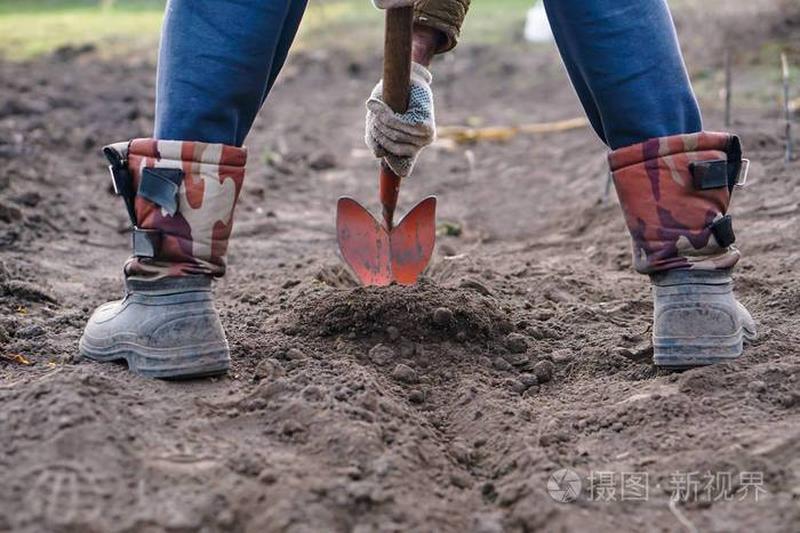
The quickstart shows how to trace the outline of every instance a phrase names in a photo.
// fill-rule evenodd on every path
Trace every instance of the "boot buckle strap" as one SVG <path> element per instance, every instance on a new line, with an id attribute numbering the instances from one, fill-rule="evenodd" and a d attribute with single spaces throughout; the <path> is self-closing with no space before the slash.
<path id="1" fill-rule="evenodd" d="M 184 177 L 184 173 L 182 169 L 170 168 L 149 167 L 143 169 L 138 190 L 138 195 L 160 207 L 170 215 L 173 216 L 177 213 L 179 208 L 178 201 L 178 193 Z"/>
<path id="2" fill-rule="evenodd" d="M 143 258 L 155 258 L 161 246 L 162 238 L 162 231 L 155 229 L 145 229 L 134 226 L 132 236 L 133 256 Z"/>
<path id="3" fill-rule="evenodd" d="M 710 225 L 710 230 L 720 247 L 727 248 L 736 242 L 736 238 L 732 223 L 732 217 L 729 215 L 725 215 Z"/>

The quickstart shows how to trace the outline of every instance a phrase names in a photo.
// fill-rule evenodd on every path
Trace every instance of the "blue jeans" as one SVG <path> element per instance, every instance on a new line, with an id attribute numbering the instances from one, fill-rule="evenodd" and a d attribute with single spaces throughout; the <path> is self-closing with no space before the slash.
<path id="1" fill-rule="evenodd" d="M 283 65 L 305 10 L 307 0 L 169 0 L 163 24 L 158 64 L 154 137 L 166 140 L 188 140 L 241 146 L 260 108 L 266 99 Z"/>
<path id="2" fill-rule="evenodd" d="M 241 146 L 283 65 L 306 6 L 306 0 L 169 0 L 162 34 L 157 81 L 155 137 L 162 139 L 203 141 Z M 666 0 L 544 0 L 553 31 L 566 68 L 582 104 L 595 130 L 612 149 L 667 135 L 696 132 L 702 129 L 701 117 L 683 62 Z"/>
<path id="3" fill-rule="evenodd" d="M 702 118 L 683 61 L 671 16 L 665 0 L 543 0 L 557 44 L 567 71 L 592 126 L 604 142 L 613 149 L 669 135 L 702 131 Z"/>

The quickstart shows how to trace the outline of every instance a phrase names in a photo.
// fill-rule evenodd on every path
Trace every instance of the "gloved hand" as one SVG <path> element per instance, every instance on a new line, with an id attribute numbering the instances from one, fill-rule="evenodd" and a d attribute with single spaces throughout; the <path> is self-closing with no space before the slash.
<path id="1" fill-rule="evenodd" d="M 379 9 L 388 9 L 400 7 L 411 6 L 415 4 L 415 0 L 373 0 L 374 6 Z"/>
<path id="2" fill-rule="evenodd" d="M 365 142 L 376 157 L 384 159 L 392 170 L 400 177 L 405 177 L 411 174 L 419 152 L 435 140 L 435 122 L 433 96 L 430 85 L 432 80 L 432 75 L 424 66 L 412 62 L 411 77 L 411 85 L 408 108 L 404 114 L 395 113 L 382 99 L 383 87 L 382 81 L 374 88 L 370 97 L 366 104 L 367 109 Z"/>

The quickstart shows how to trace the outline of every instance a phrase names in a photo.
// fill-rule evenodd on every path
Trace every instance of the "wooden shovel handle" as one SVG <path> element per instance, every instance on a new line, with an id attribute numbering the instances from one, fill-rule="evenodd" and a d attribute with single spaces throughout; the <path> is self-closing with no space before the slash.
<path id="1" fill-rule="evenodd" d="M 413 16 L 413 6 L 390 9 L 386 11 L 384 54 L 383 97 L 388 106 L 397 113 L 403 113 L 407 110 L 410 87 L 412 48 Z M 383 208 L 384 223 L 389 231 L 393 226 L 393 219 L 398 197 L 401 179 L 382 161 L 380 177 L 380 198 Z"/>

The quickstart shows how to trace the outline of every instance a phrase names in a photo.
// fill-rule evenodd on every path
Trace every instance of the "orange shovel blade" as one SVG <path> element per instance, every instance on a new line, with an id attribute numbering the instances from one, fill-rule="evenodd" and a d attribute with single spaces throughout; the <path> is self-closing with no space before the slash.
<path id="1" fill-rule="evenodd" d="M 337 207 L 337 237 L 340 250 L 345 261 L 364 285 L 386 286 L 393 282 L 408 285 L 415 283 L 429 262 L 435 245 L 435 217 L 436 201 L 435 197 L 430 197 L 417 204 L 390 232 L 367 211 L 367 210 L 352 198 L 344 197 L 339 200 Z"/>

